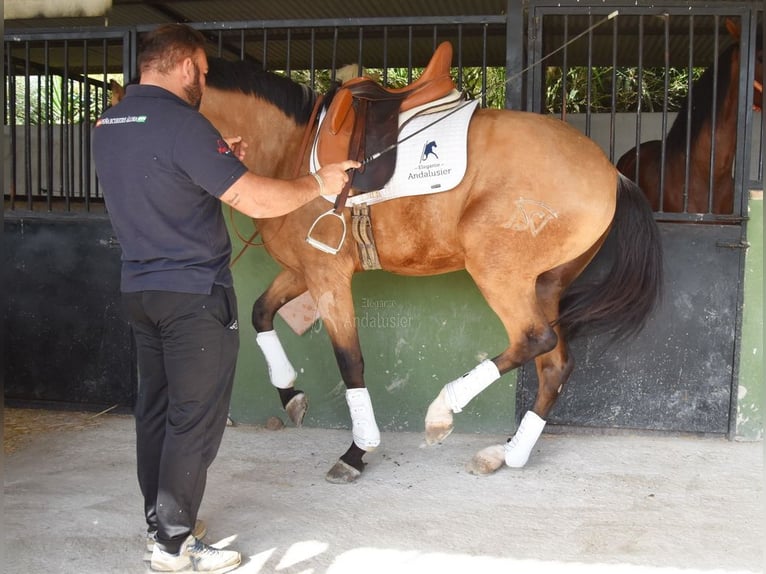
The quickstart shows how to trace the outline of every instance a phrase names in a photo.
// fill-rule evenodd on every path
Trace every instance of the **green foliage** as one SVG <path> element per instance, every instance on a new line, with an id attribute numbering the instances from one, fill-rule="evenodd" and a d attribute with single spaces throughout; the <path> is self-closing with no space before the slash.
<path id="1" fill-rule="evenodd" d="M 570 113 L 611 113 L 613 98 L 615 112 L 632 112 L 637 110 L 640 102 L 641 109 L 646 112 L 662 111 L 665 99 L 669 111 L 677 111 L 686 98 L 690 78 L 689 69 L 683 68 L 662 68 L 644 68 L 639 83 L 639 70 L 635 67 L 620 67 L 613 73 L 613 67 L 592 67 L 589 74 L 587 67 L 568 67 L 565 83 L 561 67 L 548 67 L 546 71 L 544 113 L 559 114 L 563 111 Z M 506 87 L 505 69 L 498 67 L 488 68 L 484 74 L 480 67 L 466 67 L 461 70 L 453 67 L 452 74 L 459 88 L 474 98 L 482 99 L 484 107 L 501 109 L 505 107 Z M 423 68 L 415 68 L 411 72 L 406 68 L 364 68 L 364 74 L 390 87 L 399 88 L 407 85 L 419 77 Z M 332 83 L 329 70 L 316 71 L 314 78 L 315 90 L 326 93 Z M 310 84 L 311 77 L 308 71 L 294 71 L 291 75 L 292 79 L 301 83 Z M 704 68 L 694 68 L 691 72 L 691 82 L 695 81 L 704 73 Z M 665 98 L 665 75 L 668 79 L 667 94 Z"/>
<path id="2" fill-rule="evenodd" d="M 61 76 L 30 76 L 28 84 L 28 89 L 22 77 L 17 76 L 12 84 L 10 78 L 6 78 L 6 94 L 13 93 L 15 97 L 15 106 L 11 109 L 10 101 L 6 101 L 6 123 L 36 125 L 75 124 L 84 122 L 87 117 L 92 123 L 99 117 L 104 108 L 102 99 L 104 92 L 101 86 L 102 78 L 86 83 L 70 79 L 66 82 Z"/>
<path id="3" fill-rule="evenodd" d="M 545 112 L 559 114 L 564 111 L 571 113 L 583 113 L 589 111 L 593 113 L 612 112 L 612 98 L 614 97 L 614 112 L 632 112 L 637 110 L 640 102 L 642 111 L 649 112 L 662 111 L 665 98 L 665 80 L 667 75 L 667 106 L 669 111 L 677 111 L 687 96 L 690 76 L 688 68 L 676 68 L 663 68 L 644 68 L 639 83 L 639 71 L 637 67 L 618 68 L 613 72 L 613 67 L 593 67 L 588 75 L 588 67 L 572 67 L 568 69 L 565 82 L 562 67 L 550 67 L 546 69 Z M 691 72 L 692 83 L 702 75 L 704 68 L 693 68 Z"/>

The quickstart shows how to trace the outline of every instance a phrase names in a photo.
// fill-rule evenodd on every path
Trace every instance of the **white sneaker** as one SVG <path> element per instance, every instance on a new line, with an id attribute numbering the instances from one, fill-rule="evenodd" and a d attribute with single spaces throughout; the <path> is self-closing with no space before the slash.
<path id="1" fill-rule="evenodd" d="M 222 574 L 238 567 L 241 562 L 241 556 L 239 552 L 230 550 L 221 550 L 208 545 L 196 539 L 193 535 L 189 535 L 180 548 L 178 553 L 174 555 L 161 550 L 159 545 L 155 545 L 151 559 L 151 570 L 161 572 L 204 572 L 210 574 Z"/>
<path id="2" fill-rule="evenodd" d="M 151 553 L 153 552 L 156 540 L 157 530 L 147 533 L 146 538 L 146 553 L 144 557 L 145 561 L 151 561 Z M 202 519 L 197 519 L 194 528 L 191 533 L 197 540 L 202 540 L 205 536 L 207 532 L 206 524 Z"/>

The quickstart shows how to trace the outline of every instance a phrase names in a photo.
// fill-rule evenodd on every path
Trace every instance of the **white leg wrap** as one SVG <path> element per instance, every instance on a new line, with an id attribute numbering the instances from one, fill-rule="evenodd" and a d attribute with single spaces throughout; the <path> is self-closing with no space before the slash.
<path id="1" fill-rule="evenodd" d="M 507 466 L 515 468 L 521 468 L 527 463 L 530 453 L 542 432 L 546 422 L 531 410 L 526 412 L 513 438 L 508 440 L 505 446 L 505 461 Z"/>
<path id="2" fill-rule="evenodd" d="M 264 356 L 268 366 L 270 380 L 272 385 L 281 389 L 287 389 L 293 387 L 293 384 L 297 377 L 297 373 L 290 362 L 281 344 L 281 343 L 275 330 L 256 333 L 256 341 Z"/>
<path id="3" fill-rule="evenodd" d="M 493 361 L 486 359 L 472 370 L 461 377 L 447 384 L 444 388 L 447 402 L 449 406 L 454 413 L 460 413 L 468 403 L 473 398 L 495 381 L 501 377 L 500 373 Z"/>
<path id="4" fill-rule="evenodd" d="M 369 393 L 367 388 L 346 389 L 346 397 L 352 421 L 352 431 L 354 443 L 359 447 L 366 451 L 373 451 L 380 443 L 380 433 L 376 423 Z"/>

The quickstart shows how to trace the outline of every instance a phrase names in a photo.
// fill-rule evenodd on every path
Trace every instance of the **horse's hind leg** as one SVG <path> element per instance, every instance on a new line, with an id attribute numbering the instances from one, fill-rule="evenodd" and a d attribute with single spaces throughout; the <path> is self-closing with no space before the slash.
<path id="1" fill-rule="evenodd" d="M 484 449 L 475 455 L 467 467 L 469 471 L 475 474 L 487 474 L 493 472 L 505 464 L 510 467 L 519 468 L 524 466 L 545 425 L 545 419 L 574 368 L 574 361 L 570 354 L 565 335 L 559 327 L 555 325 L 556 342 L 554 349 L 535 357 L 536 368 L 538 379 L 538 392 L 532 409 L 525 414 L 514 436 L 504 445 L 495 445 Z M 559 312 L 559 303 L 562 292 L 580 272 L 600 243 L 591 249 L 592 250 L 570 263 L 544 274 L 538 279 L 536 288 L 537 300 L 549 324 L 554 322 Z"/>
<path id="2" fill-rule="evenodd" d="M 289 417 L 296 426 L 301 426 L 308 404 L 304 393 L 294 388 L 297 373 L 290 362 L 273 327 L 274 316 L 280 307 L 304 292 L 307 288 L 303 277 L 290 270 L 283 270 L 253 305 L 252 322 L 256 332 L 256 341 L 264 355 L 268 367 L 271 384 L 277 388 L 282 405 Z"/>
<path id="3" fill-rule="evenodd" d="M 509 347 L 502 353 L 490 361 L 486 360 L 460 378 L 447 384 L 429 407 L 426 417 L 426 441 L 430 444 L 442 441 L 453 430 L 453 413 L 458 413 L 473 398 L 503 374 L 556 347 L 557 337 L 538 303 L 533 280 L 524 285 L 521 281 L 514 284 L 492 284 L 485 278 L 474 271 L 472 275 L 487 301 L 503 323 L 509 338 Z"/>

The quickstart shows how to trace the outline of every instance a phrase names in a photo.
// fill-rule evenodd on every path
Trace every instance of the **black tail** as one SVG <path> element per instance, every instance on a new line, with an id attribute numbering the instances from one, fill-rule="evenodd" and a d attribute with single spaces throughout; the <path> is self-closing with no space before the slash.
<path id="1" fill-rule="evenodd" d="M 565 293 L 560 303 L 560 314 L 558 322 L 564 329 L 570 339 L 581 334 L 595 335 L 610 333 L 614 342 L 634 336 L 642 329 L 661 296 L 663 277 L 663 258 L 659 230 L 648 202 L 639 187 L 620 173 L 618 182 L 616 211 L 613 219 L 611 232 L 615 245 L 612 266 L 601 279 L 590 282 L 574 283 Z"/>

